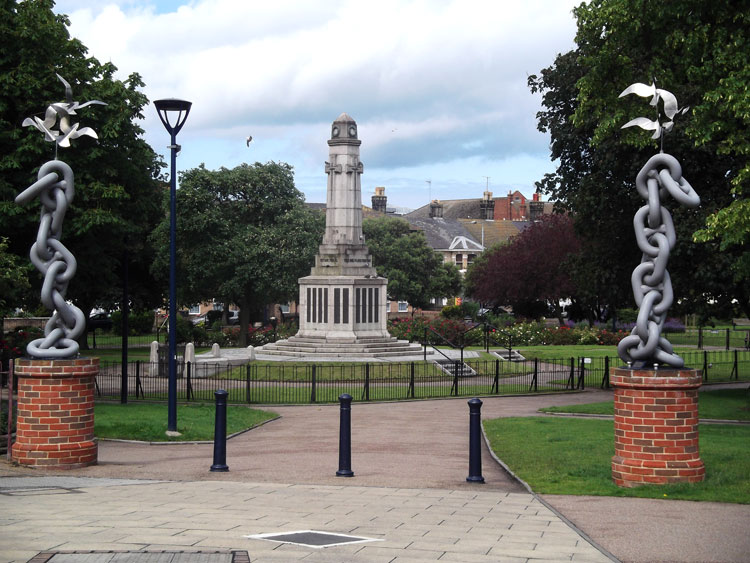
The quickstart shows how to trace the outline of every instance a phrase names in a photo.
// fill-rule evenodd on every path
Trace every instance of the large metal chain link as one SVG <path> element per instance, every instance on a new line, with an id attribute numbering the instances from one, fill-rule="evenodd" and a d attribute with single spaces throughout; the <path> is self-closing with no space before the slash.
<path id="1" fill-rule="evenodd" d="M 42 304 L 54 312 L 45 327 L 44 338 L 34 340 L 27 345 L 27 352 L 31 357 L 54 359 L 70 358 L 78 354 L 79 346 L 76 340 L 85 330 L 85 317 L 80 309 L 66 302 L 65 297 L 69 282 L 76 272 L 77 264 L 73 255 L 60 241 L 64 216 L 74 196 L 73 170 L 66 164 L 58 159 L 46 163 L 40 168 L 37 181 L 17 196 L 15 202 L 25 204 L 38 196 L 42 206 L 39 231 L 30 252 L 31 261 L 44 277 L 41 294 Z"/>
<path id="2" fill-rule="evenodd" d="M 660 202 L 667 193 L 680 203 L 688 207 L 697 207 L 701 200 L 688 182 L 682 176 L 682 169 L 677 159 L 667 154 L 661 153 L 651 157 L 636 177 L 636 187 L 639 195 L 648 202 L 636 212 L 634 219 L 635 236 L 639 247 L 643 253 L 641 264 L 635 268 L 631 277 L 631 283 L 636 303 L 640 308 L 636 323 L 630 335 L 622 339 L 618 345 L 618 353 L 621 359 L 631 365 L 636 362 L 641 365 L 664 364 L 676 368 L 684 367 L 684 360 L 674 353 L 671 343 L 661 335 L 668 310 L 673 301 L 673 291 L 667 267 L 670 250 L 675 246 L 676 236 L 671 214 Z"/>

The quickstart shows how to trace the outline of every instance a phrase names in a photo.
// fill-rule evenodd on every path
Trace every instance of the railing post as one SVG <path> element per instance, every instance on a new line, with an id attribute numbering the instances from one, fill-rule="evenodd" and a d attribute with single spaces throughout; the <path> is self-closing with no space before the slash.
<path id="1" fill-rule="evenodd" d="M 739 373 L 738 372 L 738 351 L 734 350 L 733 366 L 732 371 L 729 378 L 730 380 L 734 378 L 736 380 L 738 380 Z"/>
<path id="2" fill-rule="evenodd" d="M 698 327 L 698 349 L 702 349 L 703 347 L 703 327 L 701 326 L 702 327 Z"/>
<path id="3" fill-rule="evenodd" d="M 704 358 L 703 365 L 703 373 L 704 381 L 708 382 L 708 368 L 707 351 L 704 350 L 703 354 Z"/>
<path id="4" fill-rule="evenodd" d="M 458 382 L 459 364 L 454 362 L 454 378 L 452 387 L 451 394 L 457 397 L 458 397 Z"/>
<path id="5" fill-rule="evenodd" d="M 226 463 L 226 440 L 227 428 L 226 424 L 227 416 L 227 391 L 220 389 L 215 392 L 215 426 L 214 445 L 213 464 L 210 468 L 210 472 L 227 472 L 229 469 Z"/>
<path id="6" fill-rule="evenodd" d="M 566 386 L 566 390 L 568 385 L 569 385 L 571 390 L 575 389 L 574 388 L 574 384 L 575 362 L 575 358 L 571 356 L 570 361 L 570 371 L 568 380 L 568 384 Z"/>
<path id="7" fill-rule="evenodd" d="M 194 398 L 191 379 L 192 362 L 186 362 L 186 394 L 188 402 Z"/>
<path id="8" fill-rule="evenodd" d="M 576 383 L 576 388 L 581 390 L 585 389 L 585 358 L 579 356 L 579 372 L 577 384 Z"/>
<path id="9" fill-rule="evenodd" d="M 354 474 L 351 468 L 351 407 L 352 397 L 346 393 L 339 396 L 340 406 L 340 422 L 339 445 L 339 468 L 335 476 L 344 477 L 353 477 Z"/>
<path id="10" fill-rule="evenodd" d="M 609 356 L 605 356 L 604 361 L 604 372 L 601 385 L 600 387 L 603 389 L 610 389 L 609 380 Z"/>
<path id="11" fill-rule="evenodd" d="M 730 350 L 730 329 L 725 329 L 726 333 L 726 349 L 727 351 Z"/>
<path id="12" fill-rule="evenodd" d="M 370 364 L 366 362 L 365 367 L 365 381 L 363 393 L 363 396 L 366 401 L 370 400 L 369 390 L 370 376 Z"/>
<path id="13" fill-rule="evenodd" d="M 499 394 L 499 382 L 500 364 L 500 360 L 496 358 L 495 363 L 495 371 L 494 378 L 493 387 L 495 394 Z"/>
<path id="14" fill-rule="evenodd" d="M 144 392 L 140 376 L 141 361 L 137 359 L 136 364 L 136 399 L 138 399 L 139 389 L 141 394 L 141 398 L 145 399 L 145 392 Z"/>
<path id="15" fill-rule="evenodd" d="M 316 365 L 314 364 L 312 365 L 311 382 L 311 400 L 310 398 L 311 403 L 315 403 L 316 401 Z"/>
<path id="16" fill-rule="evenodd" d="M 410 367 L 410 379 L 409 388 L 410 396 L 413 400 L 415 397 L 415 366 L 414 362 L 411 362 Z"/>
<path id="17" fill-rule="evenodd" d="M 538 358 L 534 358 L 534 366 L 533 383 L 534 391 L 537 392 L 538 390 Z"/>
<path id="18" fill-rule="evenodd" d="M 484 483 L 485 479 L 482 475 L 481 446 L 481 411 L 482 401 L 477 398 L 472 398 L 468 403 L 470 410 L 470 429 L 469 452 L 469 474 L 466 479 L 467 482 Z"/>
<path id="19" fill-rule="evenodd" d="M 246 367 L 246 403 L 251 404 L 251 373 L 250 371 L 252 367 L 249 363 Z"/>

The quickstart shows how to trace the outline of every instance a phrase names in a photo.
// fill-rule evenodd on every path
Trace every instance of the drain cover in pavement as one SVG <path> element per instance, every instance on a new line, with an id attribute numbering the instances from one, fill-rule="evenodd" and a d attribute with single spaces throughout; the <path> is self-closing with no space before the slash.
<path id="1" fill-rule="evenodd" d="M 220 552 L 119 552 L 111 551 L 107 552 L 99 551 L 75 551 L 71 552 L 41 552 L 27 563 L 250 563 L 250 559 L 246 551 Z"/>
<path id="2" fill-rule="evenodd" d="M 380 539 L 369 538 L 309 530 L 302 531 L 249 535 L 244 537 L 252 539 L 261 539 L 283 543 L 287 543 L 315 548 L 322 548 L 357 543 L 361 543 L 375 541 L 383 541 Z"/>

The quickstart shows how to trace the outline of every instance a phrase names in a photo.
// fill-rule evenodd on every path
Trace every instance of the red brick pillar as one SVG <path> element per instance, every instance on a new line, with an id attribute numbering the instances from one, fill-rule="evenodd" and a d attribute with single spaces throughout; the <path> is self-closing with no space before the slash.
<path id="1" fill-rule="evenodd" d="M 59 469 L 72 469 L 96 464 L 98 449 L 94 437 L 94 398 L 95 378 L 99 371 L 99 358 L 82 358 L 58 360 L 17 359 L 15 363 L 15 372 L 18 378 L 18 396 L 17 439 L 12 448 L 12 460 L 22 465 L 35 466 Z"/>
<path id="2" fill-rule="evenodd" d="M 632 487 L 649 484 L 662 484 L 680 482 L 701 482 L 705 476 L 705 467 L 699 456 L 698 429 L 698 390 L 701 384 L 701 371 L 692 369 L 633 369 L 619 367 L 610 369 L 610 382 L 614 389 L 615 454 L 612 460 L 612 475 L 614 483 L 622 487 Z"/>

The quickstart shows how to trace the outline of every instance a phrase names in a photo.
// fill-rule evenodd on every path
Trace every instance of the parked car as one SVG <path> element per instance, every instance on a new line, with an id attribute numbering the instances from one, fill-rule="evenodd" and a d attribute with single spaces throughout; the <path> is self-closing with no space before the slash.
<path id="1" fill-rule="evenodd" d="M 93 331 L 97 329 L 100 329 L 106 332 L 111 330 L 113 325 L 110 314 L 106 312 L 99 312 L 90 315 L 88 323 L 88 331 Z"/>
<path id="2" fill-rule="evenodd" d="M 191 323 L 195 326 L 202 326 L 206 324 L 207 320 L 207 316 L 205 315 L 201 315 L 196 317 L 191 318 Z"/>

